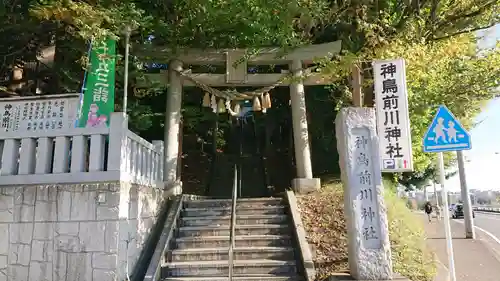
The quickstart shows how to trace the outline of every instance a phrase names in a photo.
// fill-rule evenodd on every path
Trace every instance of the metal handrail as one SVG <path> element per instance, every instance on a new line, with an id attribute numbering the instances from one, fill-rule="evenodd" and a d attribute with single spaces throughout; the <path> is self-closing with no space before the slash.
<path id="1" fill-rule="evenodd" d="M 236 163 L 234 166 L 234 181 L 232 195 L 231 219 L 230 228 L 230 237 L 228 254 L 229 258 L 228 257 L 229 267 L 229 274 L 228 272 L 229 281 L 233 281 L 233 257 L 234 253 L 233 253 L 235 245 L 235 237 L 236 215 L 237 192 L 238 188 L 238 171 Z"/>

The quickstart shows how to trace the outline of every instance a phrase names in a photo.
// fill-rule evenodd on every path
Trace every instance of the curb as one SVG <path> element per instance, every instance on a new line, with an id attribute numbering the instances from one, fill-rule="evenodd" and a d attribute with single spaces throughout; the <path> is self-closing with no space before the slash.
<path id="1" fill-rule="evenodd" d="M 438 259 L 436 255 L 435 256 L 437 270 L 436 274 L 433 279 L 433 281 L 448 281 L 450 280 L 449 275 L 449 271 L 447 267 Z"/>
<path id="2" fill-rule="evenodd" d="M 314 280 L 316 275 L 316 271 L 314 267 L 313 257 L 306 237 L 307 235 L 302 223 L 302 221 L 299 210 L 296 197 L 293 191 L 288 190 L 285 194 L 285 197 L 288 203 L 289 208 L 294 226 L 295 236 L 296 241 L 300 249 L 300 252 L 303 270 L 305 274 L 306 280 L 310 281 Z"/>

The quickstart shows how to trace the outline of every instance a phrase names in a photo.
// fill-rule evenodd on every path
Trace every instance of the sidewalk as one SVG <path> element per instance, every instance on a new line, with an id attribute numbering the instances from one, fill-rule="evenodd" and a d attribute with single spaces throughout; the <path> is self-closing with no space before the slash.
<path id="1" fill-rule="evenodd" d="M 493 253 L 488 245 L 478 237 L 474 240 L 469 239 L 465 239 L 464 228 L 463 224 L 450 220 L 452 233 L 456 276 L 457 281 L 496 281 L 500 280 L 500 262 Z M 427 239 L 429 245 L 435 252 L 439 261 L 438 272 L 435 281 L 448 281 L 447 266 L 448 268 L 448 257 L 446 247 L 446 243 L 443 220 L 437 222 L 434 218 L 430 224 L 427 220 L 427 218 L 422 215 L 425 230 L 428 238 Z M 479 232 L 475 234 L 481 235 Z"/>

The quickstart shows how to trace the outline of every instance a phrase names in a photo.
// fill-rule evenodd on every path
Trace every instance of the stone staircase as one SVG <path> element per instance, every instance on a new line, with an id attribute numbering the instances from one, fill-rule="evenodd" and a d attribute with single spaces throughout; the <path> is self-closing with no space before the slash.
<path id="1" fill-rule="evenodd" d="M 291 221 L 286 203 L 280 198 L 246 198 L 237 200 L 235 239 L 233 274 L 233 280 L 242 281 L 258 280 L 263 281 L 303 281 L 297 269 L 299 260 L 294 249 L 293 225 Z M 161 272 L 162 280 L 194 281 L 196 280 L 227 281 L 229 268 L 228 257 L 229 237 L 230 233 L 231 199 L 201 199 L 184 201 L 175 235 L 167 253 Z"/>

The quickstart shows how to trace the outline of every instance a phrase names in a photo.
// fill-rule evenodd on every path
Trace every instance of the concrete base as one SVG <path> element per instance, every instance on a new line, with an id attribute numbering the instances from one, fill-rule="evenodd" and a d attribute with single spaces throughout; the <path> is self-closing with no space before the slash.
<path id="1" fill-rule="evenodd" d="M 321 182 L 319 178 L 296 178 L 292 180 L 292 189 L 295 193 L 300 194 L 306 194 L 314 192 L 319 190 L 321 186 Z"/>
<path id="2" fill-rule="evenodd" d="M 167 198 L 171 196 L 174 196 L 182 194 L 182 182 L 180 181 L 176 181 L 174 182 L 164 182 L 165 198 Z"/>
<path id="3" fill-rule="evenodd" d="M 339 281 L 356 280 L 350 274 L 346 273 L 339 273 L 333 275 L 328 278 L 328 281 Z M 388 281 L 392 280 L 399 281 L 409 281 L 411 280 L 407 278 L 397 274 L 394 274 L 393 279 L 387 279 L 381 280 L 383 279 L 369 280 L 357 280 L 360 281 Z"/>

